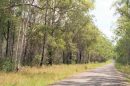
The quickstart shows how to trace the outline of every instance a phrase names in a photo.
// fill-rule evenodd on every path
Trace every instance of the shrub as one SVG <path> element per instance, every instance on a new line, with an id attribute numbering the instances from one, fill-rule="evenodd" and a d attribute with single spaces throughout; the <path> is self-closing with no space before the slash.
<path id="1" fill-rule="evenodd" d="M 8 59 L 1 59 L 0 62 L 1 62 L 0 66 L 0 70 L 7 72 L 13 71 L 14 69 L 14 63 L 11 59 L 7 58 Z"/>
<path id="2" fill-rule="evenodd" d="M 39 65 L 41 56 L 40 55 L 36 55 L 33 59 L 32 64 L 30 65 L 34 66 L 38 66 Z"/>

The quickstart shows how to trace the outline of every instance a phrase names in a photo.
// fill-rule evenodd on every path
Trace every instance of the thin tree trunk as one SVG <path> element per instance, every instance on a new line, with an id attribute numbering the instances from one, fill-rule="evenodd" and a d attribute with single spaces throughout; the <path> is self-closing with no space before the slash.
<path id="1" fill-rule="evenodd" d="M 43 61 L 45 56 L 45 49 L 47 38 L 47 29 L 46 31 L 47 27 L 47 20 L 48 8 L 48 0 L 46 0 L 46 4 L 45 15 L 45 26 L 44 35 L 43 42 L 42 55 L 40 63 L 40 67 L 41 66 L 43 65 Z"/>
<path id="2" fill-rule="evenodd" d="M 82 63 L 82 51 L 80 49 L 79 54 L 79 63 Z"/>
<path id="3" fill-rule="evenodd" d="M 63 60 L 63 64 L 67 63 L 66 62 L 65 56 L 65 52 L 63 51 L 62 55 L 63 59 L 61 60 Z"/>
<path id="4" fill-rule="evenodd" d="M 6 57 L 9 57 L 9 50 L 10 52 L 9 47 L 9 43 L 11 42 L 9 42 L 10 30 L 10 25 L 11 25 L 9 20 L 8 19 L 7 26 L 7 37 L 6 50 Z"/>
<path id="5" fill-rule="evenodd" d="M 3 42 L 1 37 L 0 40 L 0 60 L 3 56 L 2 49 L 2 44 Z"/>
<path id="6" fill-rule="evenodd" d="M 23 46 L 26 33 L 25 26 L 25 21 L 24 16 L 25 18 L 25 13 L 23 13 L 22 22 L 20 23 L 22 23 L 19 30 L 18 34 L 18 38 L 16 46 L 16 49 L 15 60 L 16 58 L 15 62 L 16 66 L 15 64 L 16 68 L 16 70 L 19 70 L 20 65 L 21 67 L 21 62 L 22 58 L 21 60 L 23 50 Z M 24 4 L 24 0 L 22 0 L 23 5 L 22 6 L 22 12 L 24 12 L 24 7 L 25 9 Z"/>
<path id="7" fill-rule="evenodd" d="M 44 65 L 43 64 L 43 61 L 45 56 L 45 52 L 46 40 L 46 32 L 44 33 L 43 46 L 42 50 L 43 48 L 41 60 L 40 62 L 40 66 Z"/>

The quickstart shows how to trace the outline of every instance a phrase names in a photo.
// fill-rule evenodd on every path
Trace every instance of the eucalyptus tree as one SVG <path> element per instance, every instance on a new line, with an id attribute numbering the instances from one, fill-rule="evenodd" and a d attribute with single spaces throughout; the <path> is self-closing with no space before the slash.
<path id="1" fill-rule="evenodd" d="M 108 57 L 108 55 L 112 49 L 111 43 L 106 39 L 94 24 L 92 15 L 90 14 L 90 10 L 94 9 L 94 5 L 92 0 L 1 0 L 0 3 L 0 57 L 6 58 L 10 58 L 15 64 L 15 68 L 19 70 L 19 66 L 24 66 L 28 65 L 29 66 L 38 65 L 42 66 L 44 64 L 50 64 L 48 65 L 63 63 L 67 64 L 78 63 L 86 63 L 92 61 L 90 62 L 100 59 L 111 57 L 110 54 Z M 106 47 L 107 49 L 108 47 L 108 53 L 104 52 Z M 104 46 L 103 48 L 100 46 Z"/>
<path id="2" fill-rule="evenodd" d="M 130 12 L 129 14 L 130 10 L 129 8 L 130 8 L 129 4 L 130 4 L 129 0 L 122 0 L 122 1 L 118 7 L 117 6 L 117 11 L 120 15 L 119 20 L 118 18 L 117 25 L 118 25 L 116 31 L 115 29 L 116 36 L 117 34 L 118 40 L 116 50 L 118 54 L 117 55 L 118 59 L 117 57 L 117 61 L 125 64 L 129 64 L 130 58 L 129 59 L 130 54 L 129 52 L 130 48 L 128 47 L 130 47 L 129 43 L 130 39 L 129 40 L 130 36 L 129 33 L 130 35 L 130 28 L 129 30 L 130 24 L 129 25 L 130 21 Z"/>

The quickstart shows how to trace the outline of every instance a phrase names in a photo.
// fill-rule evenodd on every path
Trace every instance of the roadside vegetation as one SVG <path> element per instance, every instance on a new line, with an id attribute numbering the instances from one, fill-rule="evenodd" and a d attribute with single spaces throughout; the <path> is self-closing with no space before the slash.
<path id="1" fill-rule="evenodd" d="M 114 51 L 113 53 L 113 48 L 112 44 L 105 35 L 101 32 L 99 30 L 95 25 L 93 22 L 93 15 L 90 14 L 90 11 L 94 9 L 94 2 L 91 0 L 0 0 L 0 70 L 7 72 L 10 71 L 19 71 L 21 67 L 28 66 L 32 66 L 30 67 L 37 66 L 49 65 L 58 64 L 86 64 L 92 62 L 104 62 L 108 60 L 109 58 L 113 57 Z"/>
<path id="2" fill-rule="evenodd" d="M 110 63 L 110 61 L 109 61 L 102 63 L 98 63 L 84 64 L 80 64 L 74 65 L 76 64 L 68 65 L 58 65 L 48 66 L 44 66 L 40 68 L 34 67 L 25 67 L 19 72 L 18 73 L 14 72 L 7 73 L 3 72 L 0 72 L 0 85 L 3 86 L 46 86 L 50 84 L 52 84 L 67 77 L 69 77 L 75 74 L 82 72 L 88 71 L 88 70 L 103 66 L 106 64 Z"/>
<path id="3" fill-rule="evenodd" d="M 115 30 L 116 38 L 115 36 L 117 43 L 115 47 L 116 55 L 115 60 L 116 58 L 116 66 L 118 70 L 126 74 L 127 74 L 129 82 L 130 80 L 130 76 L 129 78 L 130 72 L 130 1 L 128 0 L 123 0 L 119 1 L 117 0 L 117 3 L 116 1 L 115 5 L 117 9 L 117 12 L 115 13 L 119 14 L 119 17 L 117 21 L 117 28 Z"/>
<path id="4" fill-rule="evenodd" d="M 120 71 L 129 75 L 130 75 L 130 65 L 124 65 L 117 63 L 116 66 L 116 68 Z M 130 76 L 129 77 L 130 79 Z"/>
<path id="5" fill-rule="evenodd" d="M 118 71 L 122 72 L 124 75 L 126 80 L 130 83 L 130 65 L 125 65 L 118 63 L 115 64 L 115 65 Z"/>
<path id="6" fill-rule="evenodd" d="M 93 0 L 0 0 L 0 72 L 0 85 L 5 86 L 45 86 L 59 80 L 74 74 L 88 70 L 92 68 L 98 67 L 105 64 L 105 62 L 111 58 L 113 58 L 115 54 L 113 45 L 110 41 L 96 26 L 93 21 L 93 15 L 89 12 L 94 9 L 94 4 Z"/>

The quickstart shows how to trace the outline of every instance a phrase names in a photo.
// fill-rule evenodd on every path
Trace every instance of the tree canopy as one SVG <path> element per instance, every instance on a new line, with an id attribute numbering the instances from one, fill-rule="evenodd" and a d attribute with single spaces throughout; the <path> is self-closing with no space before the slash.
<path id="1" fill-rule="evenodd" d="M 117 42 L 116 48 L 117 54 L 117 58 L 116 58 L 118 62 L 125 64 L 130 64 L 129 62 L 130 60 L 129 56 L 130 58 L 130 51 L 129 53 L 130 49 L 130 43 L 129 45 L 130 39 L 130 23 L 129 25 L 130 21 L 130 15 L 129 17 L 130 13 L 130 7 L 129 3 L 130 4 L 129 0 L 122 0 L 122 2 L 118 2 L 118 0 L 116 4 L 117 9 L 117 13 L 121 15 L 120 16 L 117 21 L 117 30 L 116 28 L 115 33 L 117 37 L 116 36 Z"/>
<path id="2" fill-rule="evenodd" d="M 109 58 L 113 57 L 113 47 L 111 43 L 106 36 L 104 36 L 102 32 L 100 32 L 93 22 L 93 18 L 91 13 L 90 15 L 90 11 L 94 9 L 94 5 L 92 0 L 0 0 L 0 58 L 2 62 L 1 64 L 0 64 L 3 69 L 4 64 L 8 64 L 14 66 L 14 68 L 18 68 L 21 66 L 31 66 L 38 65 L 42 66 L 43 64 L 48 65 L 65 63 L 63 64 L 85 63 L 92 62 L 100 62 L 105 61 Z M 126 9 L 124 5 L 122 9 Z M 120 30 L 116 31 L 120 33 Z M 127 16 L 123 16 L 122 18 L 126 17 Z"/>

